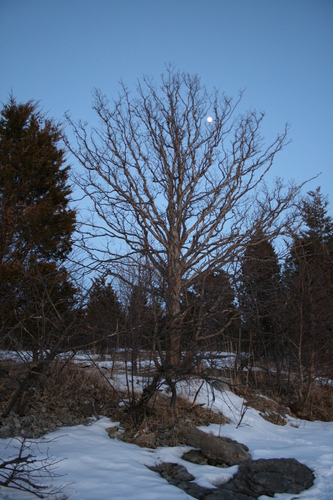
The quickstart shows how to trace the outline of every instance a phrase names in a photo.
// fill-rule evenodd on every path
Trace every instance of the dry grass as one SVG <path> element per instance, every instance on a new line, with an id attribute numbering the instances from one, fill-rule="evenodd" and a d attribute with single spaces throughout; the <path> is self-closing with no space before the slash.
<path id="1" fill-rule="evenodd" d="M 42 427 L 42 433 L 66 425 L 75 425 L 79 423 L 88 423 L 91 416 L 103 415 L 108 417 L 113 421 L 118 421 L 125 430 L 125 440 L 133 443 L 138 435 L 154 435 L 155 446 L 176 445 L 182 440 L 182 435 L 191 427 L 216 423 L 222 426 L 226 421 L 225 417 L 191 401 L 178 397 L 174 408 L 170 408 L 170 397 L 158 391 L 138 419 L 133 417 L 132 407 L 120 404 L 134 396 L 120 391 L 110 385 L 100 371 L 93 367 L 85 368 L 72 362 L 55 361 L 25 392 L 19 403 L 14 409 L 15 413 L 21 415 L 22 428 L 29 426 L 35 428 Z M 265 419 L 279 425 L 285 425 L 285 416 L 289 411 L 290 397 L 284 396 L 278 397 L 271 386 L 263 383 L 261 387 L 246 387 L 240 384 L 235 391 L 238 395 L 244 396 L 247 405 L 257 409 Z M 314 420 L 333 421 L 333 389 L 328 385 L 319 385 L 315 384 L 306 404 L 299 413 L 293 413 L 296 417 Z M 26 364 L 9 361 L 0 363 L 0 414 L 6 408 L 17 388 L 19 383 L 26 375 L 30 367 Z"/>
<path id="2" fill-rule="evenodd" d="M 264 375 L 261 375 L 261 379 L 257 378 L 256 384 L 248 385 L 241 385 L 235 389 L 235 393 L 245 398 L 248 405 L 261 412 L 262 417 L 269 421 L 278 425 L 285 425 L 284 417 L 288 414 L 295 417 L 311 421 L 318 420 L 326 422 L 333 421 L 333 387 L 328 384 L 324 384 L 314 381 L 307 400 L 299 403 L 297 393 L 292 387 L 285 391 L 279 396 L 277 389 L 268 382 Z"/>
<path id="3" fill-rule="evenodd" d="M 266 420 L 277 425 L 282 425 L 282 426 L 286 424 L 286 415 L 288 412 L 287 408 L 279 401 L 270 397 L 259 394 L 257 390 L 252 389 L 244 387 L 236 391 L 237 395 L 241 396 L 246 400 L 245 405 L 253 408 L 260 412 L 260 415 Z"/>
<path id="4" fill-rule="evenodd" d="M 310 395 L 309 399 L 304 408 L 303 411 L 304 414 L 308 420 L 317 420 L 329 422 L 329 421 L 333 421 L 333 390 L 332 386 L 326 385 L 322 385 L 316 384 L 313 388 Z"/>
<path id="5" fill-rule="evenodd" d="M 154 433 L 156 437 L 156 446 L 175 446 L 182 442 L 182 437 L 188 430 L 194 426 L 208 425 L 211 423 L 222 425 L 229 421 L 220 413 L 218 414 L 200 405 L 193 406 L 191 402 L 185 399 L 178 397 L 174 408 L 170 408 L 170 397 L 161 393 L 157 393 L 153 402 L 146 410 L 143 420 L 139 426 L 134 426 L 129 414 L 124 409 L 121 416 L 119 414 L 119 419 L 126 432 L 124 440 L 130 442 L 135 442 L 135 437 L 139 434 L 149 434 Z"/>
<path id="6" fill-rule="evenodd" d="M 43 432 L 64 425 L 75 425 L 79 423 L 89 423 L 89 416 L 105 415 L 113 421 L 119 421 L 121 425 L 126 431 L 125 440 L 130 442 L 135 441 L 135 436 L 144 434 L 155 433 L 156 437 L 156 445 L 177 445 L 182 434 L 191 427 L 213 423 L 224 424 L 226 421 L 222 414 L 217 414 L 199 405 L 194 405 L 189 401 L 178 397 L 174 408 L 170 407 L 171 398 L 158 391 L 138 420 L 132 418 L 131 408 L 120 403 L 129 400 L 129 395 L 111 387 L 102 373 L 95 368 L 85 368 L 70 362 L 56 361 L 43 373 L 25 393 L 19 404 L 14 408 L 15 414 L 21 414 L 22 430 L 26 422 L 34 427 L 43 426 Z M 30 367 L 26 364 L 10 362 L 7 367 L 8 374 L 0 379 L 0 412 L 4 411 L 14 394 L 20 382 L 26 375 Z M 47 423 L 54 425 L 49 427 Z"/>

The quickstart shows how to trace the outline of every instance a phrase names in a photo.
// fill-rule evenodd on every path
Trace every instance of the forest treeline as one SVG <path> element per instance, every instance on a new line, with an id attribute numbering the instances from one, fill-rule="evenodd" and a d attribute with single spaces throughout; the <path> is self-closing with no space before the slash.
<path id="1" fill-rule="evenodd" d="M 135 99 L 124 86 L 119 100 L 110 105 L 105 96 L 96 90 L 93 106 L 99 118 L 99 126 L 91 130 L 67 117 L 75 138 L 72 144 L 65 135 L 61 125 L 44 116 L 35 102 L 18 103 L 12 95 L 1 111 L 0 130 L 0 349 L 32 352 L 36 373 L 60 354 L 83 350 L 104 353 L 125 352 L 133 374 L 137 372 L 142 352 L 151 358 L 154 370 L 138 406 L 147 402 L 160 383 L 167 382 L 175 399 L 177 382 L 191 374 L 208 379 L 213 375 L 222 353 L 229 353 L 230 375 L 235 383 L 243 377 L 247 384 L 258 384 L 258 372 L 265 373 L 265 381 L 279 394 L 288 393 L 305 402 L 314 380 L 333 378 L 333 220 L 328 211 L 328 201 L 319 188 L 304 195 L 304 186 L 286 185 L 278 178 L 270 189 L 263 181 L 276 156 L 287 143 L 287 129 L 268 147 L 259 135 L 264 115 L 251 111 L 238 115 L 239 102 L 218 93 L 208 94 L 199 78 L 169 69 L 159 85 L 147 78 L 138 84 Z M 91 218 L 82 215 L 71 198 L 79 189 L 89 201 Z M 66 157 L 70 152 L 84 173 L 75 172 L 71 181 Z"/>

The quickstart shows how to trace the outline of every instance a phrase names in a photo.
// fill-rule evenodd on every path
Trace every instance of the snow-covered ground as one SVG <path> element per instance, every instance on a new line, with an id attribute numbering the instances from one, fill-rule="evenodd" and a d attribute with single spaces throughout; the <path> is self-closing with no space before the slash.
<path id="1" fill-rule="evenodd" d="M 161 448 L 150 450 L 109 438 L 105 428 L 118 424 L 103 417 L 88 426 L 67 427 L 45 436 L 44 441 L 40 439 L 37 453 L 38 458 L 49 449 L 49 453 L 60 460 L 56 472 L 63 476 L 53 479 L 53 487 L 65 485 L 63 493 L 71 500 L 171 500 L 191 498 L 185 492 L 169 484 L 156 473 L 146 468 L 161 461 L 183 464 L 194 477 L 195 481 L 202 486 L 211 488 L 228 480 L 237 472 L 237 466 L 226 469 L 193 464 L 181 460 L 182 454 L 191 448 L 182 446 Z M 230 419 L 231 423 L 222 426 L 214 425 L 201 429 L 219 435 L 230 437 L 247 445 L 253 459 L 264 458 L 295 458 L 313 470 L 316 479 L 313 487 L 296 496 L 301 500 L 328 500 L 333 498 L 333 423 L 313 422 L 298 420 L 288 417 L 287 425 L 282 427 L 270 423 L 263 419 L 255 409 L 243 407 L 243 400 L 229 392 L 215 392 L 215 402 L 208 387 L 203 386 L 197 401 L 212 406 Z M 30 500 L 35 497 L 28 493 L 2 488 L 0 492 L 0 498 L 7 500 Z M 17 439 L 0 440 L 0 456 L 13 455 L 18 444 Z M 291 500 L 296 495 L 280 494 L 274 497 L 279 500 Z M 194 393 L 195 389 L 184 385 L 182 390 Z M 265 495 L 260 500 L 269 499 Z"/>

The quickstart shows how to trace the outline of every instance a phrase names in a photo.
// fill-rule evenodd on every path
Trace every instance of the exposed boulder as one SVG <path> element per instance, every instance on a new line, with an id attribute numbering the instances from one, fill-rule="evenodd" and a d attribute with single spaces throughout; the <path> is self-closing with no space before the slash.
<path id="1" fill-rule="evenodd" d="M 250 459 L 251 457 L 246 446 L 229 438 L 215 436 L 204 432 L 194 427 L 189 430 L 184 438 L 186 444 L 200 449 L 203 456 L 207 458 L 210 465 L 231 466 L 240 464 Z"/>
<path id="2" fill-rule="evenodd" d="M 272 496 L 276 493 L 284 493 L 297 494 L 313 485 L 314 476 L 311 470 L 307 467 L 294 459 L 260 459 L 240 465 L 238 472 L 231 481 L 224 486 L 229 490 L 240 492 L 257 497 L 263 495 Z"/>
<path id="3" fill-rule="evenodd" d="M 197 450 L 191 450 L 182 455 L 182 459 L 187 461 L 193 463 L 201 465 L 205 465 L 209 463 L 208 459 L 203 455 L 201 451 Z"/>
<path id="4" fill-rule="evenodd" d="M 273 497 L 277 493 L 282 493 L 297 494 L 313 485 L 314 477 L 312 471 L 305 466 L 294 459 L 261 459 L 253 461 L 251 460 L 240 465 L 237 473 L 229 482 L 212 489 L 202 487 L 193 482 L 194 477 L 187 472 L 186 468 L 178 464 L 166 463 L 162 463 L 150 469 L 158 473 L 171 484 L 176 486 L 195 498 L 203 500 L 254 500 L 263 495 Z"/>
<path id="5" fill-rule="evenodd" d="M 153 471 L 158 473 L 171 484 L 181 489 L 193 497 L 199 499 L 204 499 L 207 489 L 204 488 L 192 482 L 195 478 L 190 474 L 188 472 L 185 467 L 175 463 L 162 463 L 154 467 L 148 467 Z"/>
<path id="6" fill-rule="evenodd" d="M 245 494 L 224 489 L 217 489 L 210 493 L 209 493 L 202 497 L 202 500 L 256 500 L 256 497 L 245 495 Z"/>
<path id="7" fill-rule="evenodd" d="M 152 448 L 156 448 L 158 444 L 157 443 L 156 434 L 155 432 L 151 432 L 149 433 L 144 433 L 137 435 L 133 441 L 133 442 L 139 446 L 143 447 Z"/>
<path id="8" fill-rule="evenodd" d="M 195 477 L 189 473 L 185 467 L 181 465 L 174 463 L 163 463 L 152 469 L 160 473 L 161 476 L 165 478 L 170 482 L 173 480 L 177 482 L 191 481 L 195 479 Z"/>
<path id="9" fill-rule="evenodd" d="M 117 439 L 122 440 L 124 436 L 125 431 L 120 427 L 116 425 L 109 427 L 106 428 L 106 431 L 111 439 Z"/>
<path id="10" fill-rule="evenodd" d="M 219 500 L 255 500 L 255 498 L 247 495 L 229 490 L 213 489 L 208 489 L 200 486 L 193 482 L 194 476 L 188 473 L 185 467 L 175 463 L 162 463 L 154 467 L 150 467 L 150 469 L 158 473 L 171 484 L 181 489 L 191 496 L 200 500 L 206 500 L 210 499 Z"/>

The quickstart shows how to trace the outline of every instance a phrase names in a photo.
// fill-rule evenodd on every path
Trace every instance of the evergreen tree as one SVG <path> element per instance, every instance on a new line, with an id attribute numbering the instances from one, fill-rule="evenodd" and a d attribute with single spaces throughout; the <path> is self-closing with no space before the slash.
<path id="1" fill-rule="evenodd" d="M 219 270 L 207 275 L 203 280 L 199 281 L 184 295 L 182 303 L 182 313 L 184 317 L 182 323 L 182 348 L 184 360 L 184 369 L 190 371 L 195 367 L 200 370 L 202 369 L 202 358 L 211 359 L 204 363 L 205 367 L 216 368 L 216 352 L 235 352 L 237 348 L 236 342 L 238 335 L 238 313 L 235 303 L 235 294 L 231 284 L 231 278 L 225 270 Z"/>
<path id="2" fill-rule="evenodd" d="M 327 214 L 328 200 L 322 194 L 319 186 L 315 191 L 311 191 L 308 193 L 308 197 L 303 200 L 302 210 L 303 220 L 306 225 L 305 229 L 301 233 L 303 237 L 313 244 L 319 244 L 324 248 L 323 255 L 328 255 L 332 251 L 333 237 L 333 222 L 332 217 Z"/>
<path id="3" fill-rule="evenodd" d="M 332 219 L 327 213 L 328 202 L 318 187 L 316 191 L 311 191 L 303 201 L 301 208 L 301 214 L 303 221 L 303 226 L 299 234 L 294 236 L 285 270 L 285 281 L 288 288 L 288 313 L 290 348 L 299 371 L 301 391 L 305 381 L 311 381 L 312 377 L 322 372 L 332 369 L 333 328 L 333 223 Z"/>
<path id="4" fill-rule="evenodd" d="M 267 241 L 267 237 L 261 231 L 257 231 L 247 247 L 243 257 L 241 272 L 240 299 L 240 303 L 243 326 L 243 338 L 248 344 L 248 349 L 253 352 L 256 360 L 263 360 L 267 363 L 274 360 L 279 364 L 278 345 L 279 341 L 278 324 L 278 310 L 280 303 L 279 295 L 280 293 L 280 268 L 276 252 L 271 242 Z"/>
<path id="5" fill-rule="evenodd" d="M 36 352 L 50 345 L 50 333 L 55 318 L 47 318 L 48 313 L 56 314 L 57 323 L 69 304 L 73 305 L 75 291 L 69 280 L 68 273 L 63 265 L 72 247 L 72 236 L 75 226 L 75 211 L 69 208 L 70 189 L 67 183 L 69 167 L 64 167 L 65 154 L 60 145 L 62 134 L 60 126 L 42 115 L 36 103 L 17 104 L 12 95 L 1 111 L 0 126 L 0 319 L 3 336 L 12 344 L 14 340 L 19 346 L 30 347 Z M 43 317 L 44 327 L 39 326 Z"/>
<path id="6" fill-rule="evenodd" d="M 127 312 L 126 333 L 125 339 L 126 345 L 130 352 L 130 360 L 132 364 L 133 375 L 137 373 L 140 350 L 144 349 L 148 349 L 152 346 L 154 330 L 154 313 L 153 309 L 149 303 L 147 294 L 145 290 L 144 283 L 139 281 L 137 284 L 133 285 L 129 293 Z"/>
<path id="7" fill-rule="evenodd" d="M 106 282 L 105 278 L 95 278 L 90 289 L 86 311 L 87 334 L 85 342 L 88 346 L 91 345 L 98 346 L 98 348 L 106 349 L 119 346 L 119 335 L 124 323 L 124 315 L 122 307 L 111 284 Z"/>

